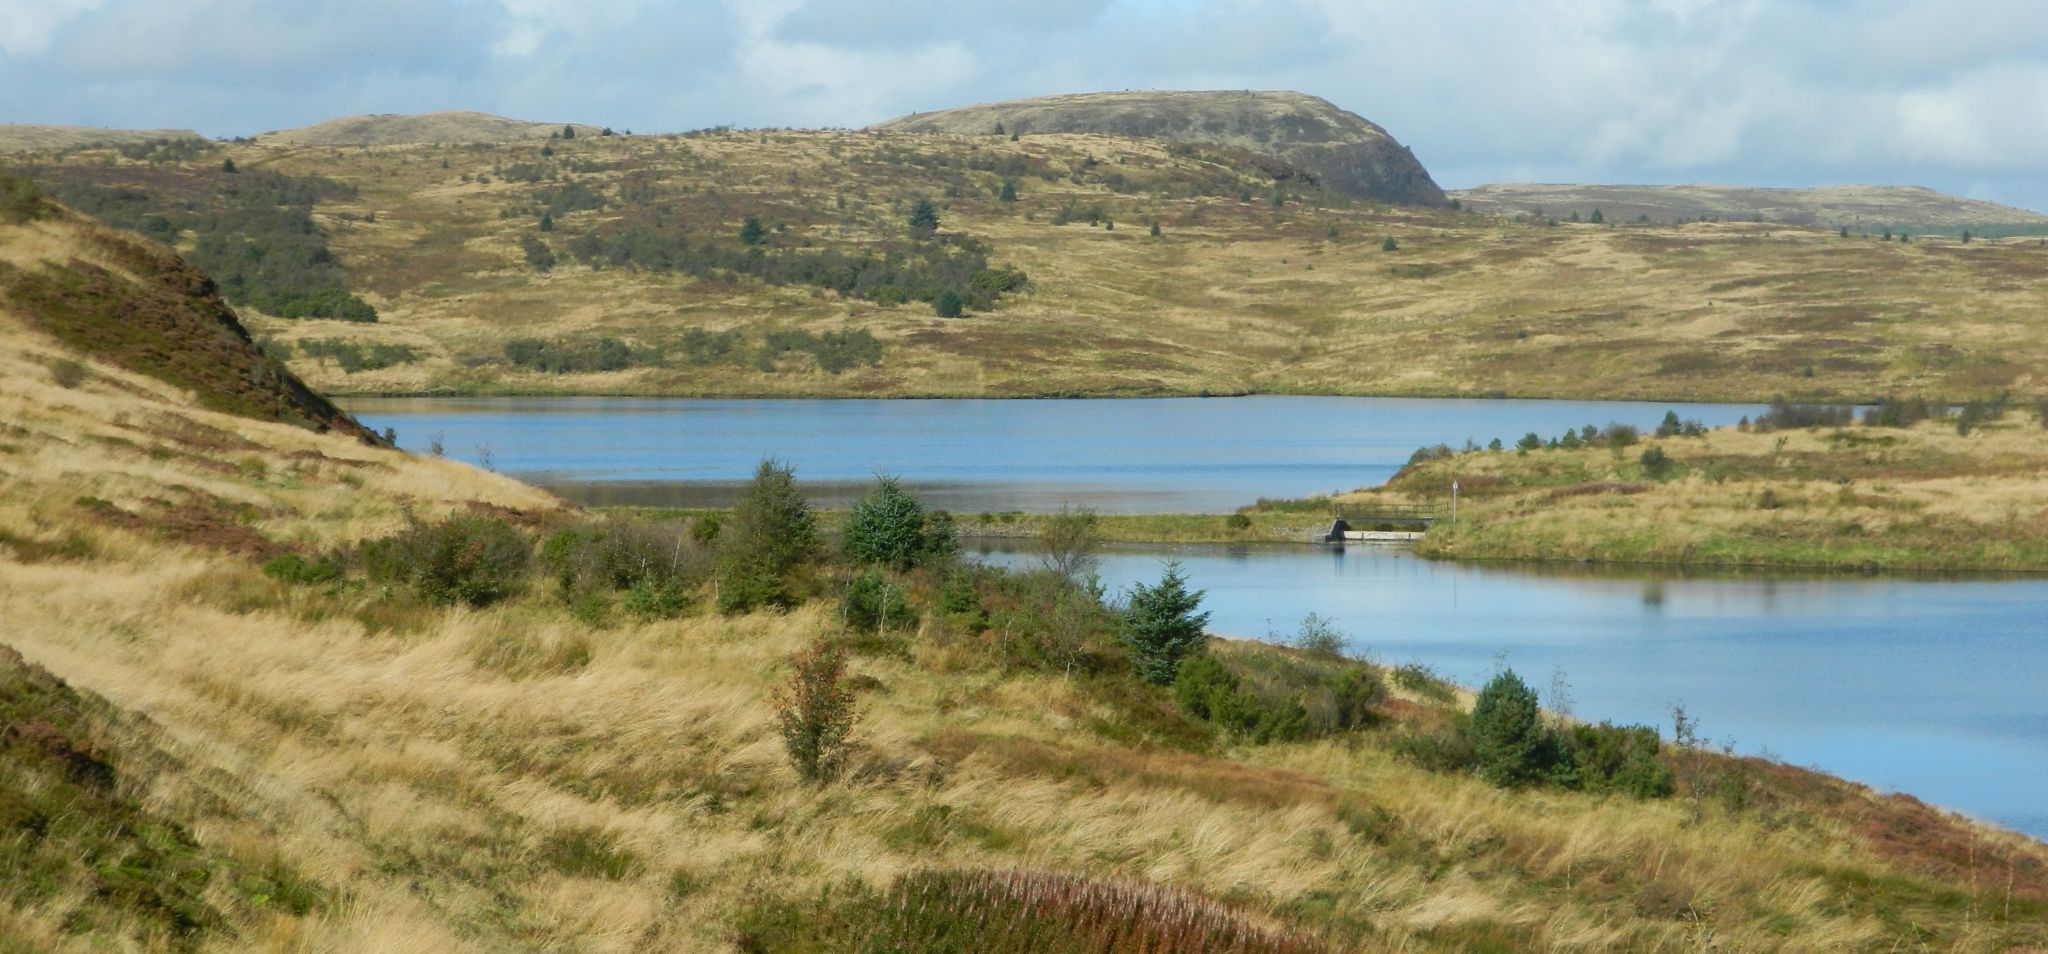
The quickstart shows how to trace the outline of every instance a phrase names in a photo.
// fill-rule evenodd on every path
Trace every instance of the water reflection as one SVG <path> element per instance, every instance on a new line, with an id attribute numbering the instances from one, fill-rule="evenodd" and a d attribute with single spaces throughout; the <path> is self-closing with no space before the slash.
<path id="1" fill-rule="evenodd" d="M 1385 662 L 1420 662 L 1469 685 L 1489 677 L 1499 654 L 1536 686 L 1563 671 L 1581 717 L 1668 725 L 1671 705 L 1683 702 L 1712 738 L 1920 797 L 2048 838 L 2048 696 L 2038 689 L 2048 683 L 2048 579 L 2012 576 L 1893 576 L 1816 572 L 1778 575 L 1742 569 L 1626 568 L 1564 564 L 1451 564 L 1423 560 L 1402 549 L 1283 546 L 1115 546 L 1104 553 L 1102 577 L 1114 589 L 1157 579 L 1164 560 L 1179 559 L 1193 586 L 1204 589 L 1215 632 L 1253 638 L 1289 634 L 1309 611 L 1335 619 L 1359 650 Z M 993 563 L 1029 560 L 1029 545 L 991 540 L 975 545 Z"/>

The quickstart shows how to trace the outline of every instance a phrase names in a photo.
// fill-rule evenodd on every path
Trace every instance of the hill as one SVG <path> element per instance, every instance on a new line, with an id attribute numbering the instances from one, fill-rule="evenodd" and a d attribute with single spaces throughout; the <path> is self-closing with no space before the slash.
<path id="1" fill-rule="evenodd" d="M 1226 146 L 1277 159 L 1309 173 L 1322 185 L 1343 195 L 1426 207 L 1446 205 L 1445 196 L 1413 154 L 1379 126 L 1319 98 L 1295 92 L 1213 91 L 1145 91 L 1058 95 L 956 108 L 901 117 L 873 126 L 878 131 L 985 136 L 1000 128 L 1014 134 L 1076 133 Z"/>
<path id="2" fill-rule="evenodd" d="M 181 129 L 125 130 L 79 126 L 0 123 L 0 153 L 55 150 L 96 146 L 136 145 L 162 140 L 202 140 L 196 132 Z"/>
<path id="3" fill-rule="evenodd" d="M 1504 789 L 1481 779 L 1467 724 L 1473 698 L 1416 667 L 1387 668 L 1308 650 L 1215 641 L 1172 689 L 1137 680 L 1111 610 L 1080 582 L 962 565 L 928 546 L 914 568 L 874 573 L 822 549 L 790 548 L 788 573 L 757 578 L 760 516 L 640 518 L 586 514 L 504 477 L 206 404 L 226 399 L 125 368 L 93 338 L 58 339 L 11 306 L 0 317 L 0 824 L 0 949 L 30 951 L 527 951 L 1102 950 L 1106 934 L 1166 942 L 1147 949 L 1298 952 L 1601 949 L 1888 949 L 1901 943 L 1983 952 L 2048 945 L 2048 847 L 1920 804 L 1788 766 L 1545 716 L 1526 724 L 1571 771 Z M 843 687 L 860 702 L 855 741 L 836 770 L 807 781 L 788 761 L 776 700 L 819 642 L 851 654 Z M 0 259 L 39 271 L 94 257 L 93 230 L 42 206 L 43 219 L 0 227 Z M 98 291 L 74 282 L 57 304 L 81 313 Z"/>
<path id="4" fill-rule="evenodd" d="M 305 127 L 262 133 L 253 138 L 259 142 L 287 145 L 339 146 L 348 145 L 385 145 L 415 143 L 478 143 L 544 140 L 559 136 L 568 128 L 578 136 L 598 136 L 605 132 L 603 127 L 580 124 L 543 123 L 518 120 L 472 111 L 444 111 L 424 114 L 375 114 L 331 119 Z"/>
<path id="5" fill-rule="evenodd" d="M 1975 226 L 1978 235 L 1998 234 L 1998 227 L 2030 226 L 2033 235 L 2048 230 L 2048 214 L 1950 195 L 1919 187 L 1858 185 L 1799 189 L 1780 189 L 1714 185 L 1673 185 L 1669 186 L 1490 184 L 1450 194 L 1467 207 L 1496 214 L 1588 218 L 1598 209 L 1607 221 L 1632 222 L 1644 217 L 1655 223 L 1707 219 L 1872 231 L 1888 228 L 1952 234 Z"/>
<path id="6" fill-rule="evenodd" d="M 1558 224 L 1459 210 L 1376 204 L 1330 192 L 1241 149 L 1089 135 L 960 136 L 882 132 L 711 131 L 679 136 L 581 137 L 573 141 L 350 147 L 211 144 L 197 155 L 86 150 L 22 166 L 58 197 L 107 221 L 172 244 L 218 273 L 229 302 L 308 380 L 327 392 L 1023 397 L 1267 392 L 1768 401 L 1773 397 L 1859 401 L 1889 396 L 2048 396 L 2047 246 L 2037 239 L 1898 238 L 1742 222 Z M 908 225 L 922 199 L 941 225 L 927 234 Z M 962 317 L 937 314 L 948 292 Z"/>
<path id="7" fill-rule="evenodd" d="M 0 312 L 73 348 L 90 352 L 95 359 L 191 391 L 201 407 L 320 430 L 336 430 L 370 441 L 369 432 L 256 345 L 209 278 L 163 247 L 93 222 L 45 198 L 27 181 L 0 173 Z M 64 373 L 81 376 L 86 372 L 74 364 Z"/>

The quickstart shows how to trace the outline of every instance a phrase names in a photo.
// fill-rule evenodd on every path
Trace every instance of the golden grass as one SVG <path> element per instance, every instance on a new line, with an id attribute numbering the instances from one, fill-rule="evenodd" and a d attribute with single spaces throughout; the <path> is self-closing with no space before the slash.
<path id="1" fill-rule="evenodd" d="M 1080 681 L 961 667 L 929 640 L 913 640 L 910 657 L 860 658 L 854 668 L 870 681 L 850 775 L 824 788 L 799 784 L 776 739 L 768 699 L 789 654 L 835 627 L 831 609 L 582 629 L 543 591 L 484 610 L 388 606 L 404 625 L 369 625 L 344 599 L 269 582 L 243 558 L 88 521 L 73 499 L 91 494 L 121 505 L 192 492 L 251 505 L 254 530 L 318 549 L 473 501 L 528 510 L 557 506 L 547 495 L 496 476 L 291 428 L 198 411 L 157 383 L 98 366 L 76 390 L 51 381 L 48 344 L 12 326 L 0 331 L 0 531 L 40 539 L 75 530 L 93 541 L 89 558 L 21 560 L 0 552 L 0 614 L 7 643 L 63 678 L 157 724 L 175 764 L 149 781 L 150 807 L 185 821 L 203 845 L 269 851 L 328 890 L 334 903 L 302 918 L 272 916 L 205 942 L 217 951 L 610 951 L 726 949 L 735 919 L 767 898 L 802 899 L 851 876 L 877 886 L 922 868 L 1023 868 L 1172 884 L 1370 951 L 1455 950 L 1491 939 L 1522 949 L 1608 950 L 1888 948 L 1922 930 L 1950 949 L 1987 951 L 2048 941 L 2036 917 L 2048 888 L 2025 875 L 2014 917 L 1998 911 L 2002 858 L 2048 864 L 2048 846 L 1948 818 L 1938 828 L 1983 858 L 1981 885 L 1918 870 L 1919 859 L 1880 852 L 1839 810 L 1768 817 L 1549 792 L 1513 793 L 1416 769 L 1361 739 L 1195 753 L 1133 749 L 1088 729 L 1114 711 Z M 46 950 L 86 945 L 62 935 L 54 910 L 0 911 L 0 932 Z M 606 844 L 612 873 L 560 862 L 563 843 Z M 1860 789 L 1847 799 L 1880 819 L 1891 803 Z M 226 454 L 192 443 L 225 436 L 249 445 Z M 1375 805 L 1387 821 L 1359 826 Z M 588 654 L 554 652 L 575 640 Z"/>
<path id="2" fill-rule="evenodd" d="M 1382 489 L 1340 495 L 1337 505 L 1389 499 L 1447 502 L 1450 482 L 1459 480 L 1464 491 L 1459 523 L 1437 525 L 1418 548 L 1429 556 L 1935 570 L 2048 571 L 2048 433 L 2030 412 L 2015 412 L 1962 436 L 1949 422 L 1926 422 L 1909 429 L 1866 427 L 1781 431 L 1712 430 L 1705 437 L 1652 440 L 1618 452 L 1604 448 L 1466 453 L 1410 469 Z M 1676 461 L 1672 473 L 1661 480 L 1646 473 L 1639 457 L 1654 444 Z"/>
<path id="3" fill-rule="evenodd" d="M 730 242 L 745 214 L 789 223 L 792 241 L 851 245 L 900 238 L 905 207 L 916 195 L 939 198 L 945 230 L 991 243 L 995 262 L 1023 267 L 1034 283 L 984 315 L 939 320 L 921 303 L 885 307 L 793 286 L 734 284 L 566 264 L 543 276 L 525 267 L 518 238 L 533 233 L 532 184 L 504 181 L 505 166 L 539 161 L 538 145 L 327 147 L 240 145 L 227 148 L 240 167 L 329 176 L 358 187 L 360 195 L 316 210 L 355 283 L 384 315 L 380 326 L 250 319 L 255 330 L 282 340 L 340 336 L 413 345 L 425 361 L 357 375 L 301 357 L 293 368 L 328 393 L 503 392 L 790 396 L 1015 396 L 1266 392 L 1607 398 L 1765 400 L 1776 394 L 1861 400 L 1879 393 L 1966 396 L 2007 388 L 2021 394 L 2048 394 L 2048 340 L 2039 331 L 2048 250 L 2034 240 L 1880 242 L 1773 224 L 1535 227 L 1476 213 L 1269 202 L 1270 185 L 1149 142 L 1090 136 L 965 137 L 853 132 L 739 132 L 685 137 L 613 137 L 554 144 L 554 163 L 593 161 L 599 169 L 563 174 L 606 190 L 650 174 L 704 241 Z M 867 330 L 886 345 L 882 365 L 831 375 L 798 361 L 772 374 L 741 364 L 552 376 L 495 363 L 507 338 L 613 335 L 644 344 L 669 339 L 681 328 Z M 1020 177 L 1018 203 L 997 202 L 1000 175 L 959 166 L 1012 158 L 1044 163 L 1055 178 Z M 1050 224 L 1067 203 L 1102 204 L 1117 228 Z M 1253 190 L 1250 203 L 1233 194 L 1187 196 L 1187 183 L 1206 175 Z M 565 215 L 553 244 L 620 215 L 616 210 Z M 894 160 L 897 153 L 938 161 L 934 168 Z"/>

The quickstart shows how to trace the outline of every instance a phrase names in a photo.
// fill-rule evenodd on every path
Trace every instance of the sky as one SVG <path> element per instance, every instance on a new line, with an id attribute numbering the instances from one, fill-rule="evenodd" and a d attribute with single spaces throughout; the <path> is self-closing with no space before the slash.
<path id="1" fill-rule="evenodd" d="M 1380 124 L 1415 153 L 1447 189 L 1493 182 L 1714 182 L 1753 185 L 1911 184 L 2048 211 L 2048 3 L 2032 0 L 782 0 L 0 0 L 0 121 L 195 130 L 210 136 L 247 135 L 351 114 L 471 109 L 548 122 L 577 121 L 653 133 L 709 127 L 857 127 L 908 112 L 1052 93 L 1128 89 L 1290 89 L 1317 95 Z"/>

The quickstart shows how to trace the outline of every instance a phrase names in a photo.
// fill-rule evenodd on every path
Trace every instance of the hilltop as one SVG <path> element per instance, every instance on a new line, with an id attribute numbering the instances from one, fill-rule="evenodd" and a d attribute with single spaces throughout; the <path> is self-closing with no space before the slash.
<path id="1" fill-rule="evenodd" d="M 1293 92 L 1235 91 L 1124 91 L 1050 96 L 962 107 L 901 117 L 873 126 L 878 131 L 986 136 L 1000 129 L 1018 135 L 1074 133 L 1226 146 L 1273 158 L 1301 169 L 1331 191 L 1356 197 L 1421 206 L 1443 206 L 1448 200 L 1418 160 L 1383 128 L 1317 97 Z"/>
<path id="2" fill-rule="evenodd" d="M 109 146 L 139 144 L 162 140 L 201 140 L 199 133 L 182 129 L 128 130 L 81 126 L 21 124 L 0 123 L 0 153 L 56 150 L 94 146 Z"/>
<path id="3" fill-rule="evenodd" d="M 1498 214 L 1589 218 L 1597 209 L 1607 221 L 1632 222 L 1643 216 L 1656 223 L 1705 219 L 1872 231 L 1901 228 L 1952 233 L 1975 226 L 1979 236 L 2000 226 L 2033 226 L 2033 235 L 2048 229 L 2048 214 L 1945 194 L 1921 187 L 1856 185 L 1798 189 L 1705 185 L 1488 184 L 1450 194 L 1468 208 Z"/>
<path id="4" fill-rule="evenodd" d="M 331 146 L 424 143 L 480 143 L 543 140 L 560 136 L 565 129 L 573 129 L 577 136 L 599 136 L 607 131 L 602 127 L 582 124 L 530 122 L 471 111 L 446 111 L 420 114 L 375 114 L 332 119 L 304 127 L 262 133 L 253 138 L 259 142 L 287 145 Z"/>

